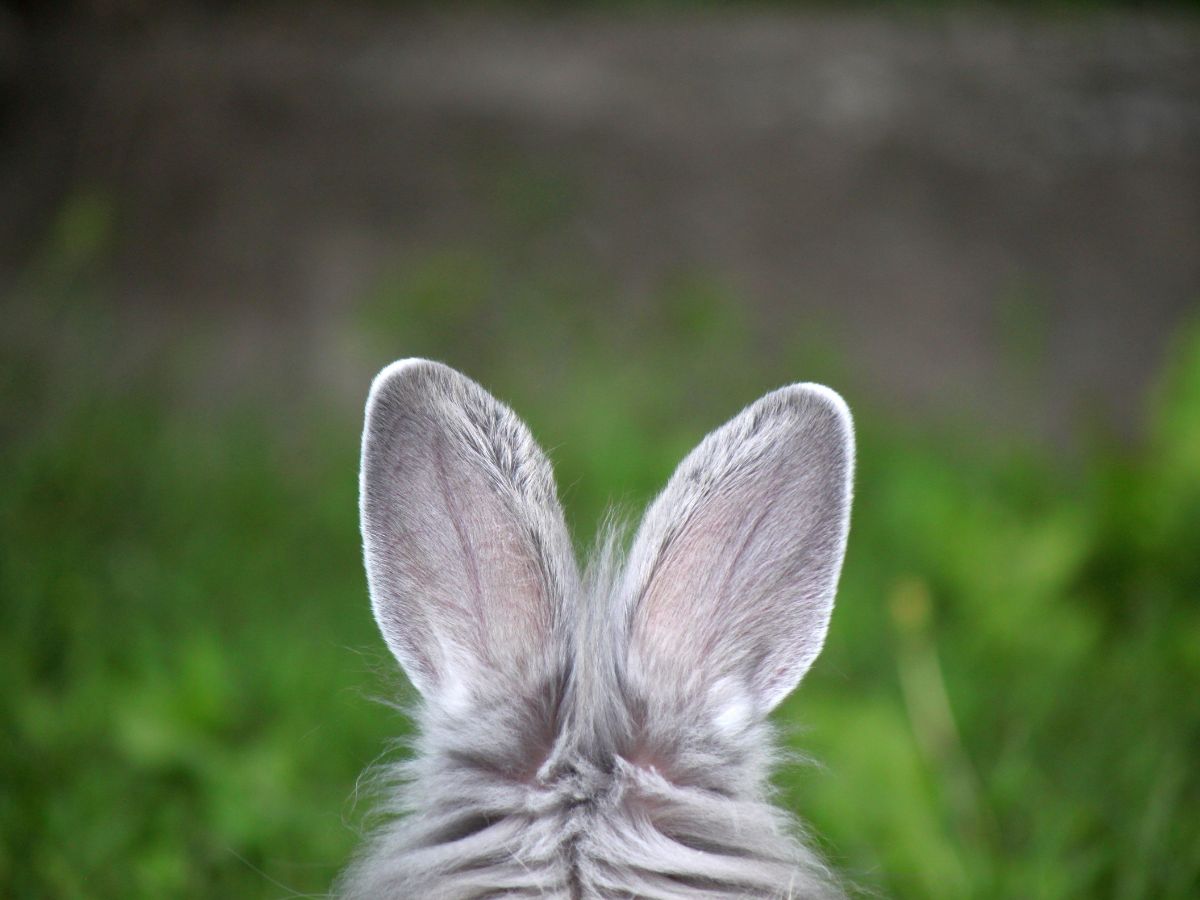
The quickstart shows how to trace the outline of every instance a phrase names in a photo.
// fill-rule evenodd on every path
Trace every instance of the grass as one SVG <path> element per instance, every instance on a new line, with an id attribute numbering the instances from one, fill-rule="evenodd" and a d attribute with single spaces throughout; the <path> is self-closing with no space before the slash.
<path id="1" fill-rule="evenodd" d="M 216 406 L 178 402 L 178 347 L 113 381 L 110 321 L 94 298 L 86 221 L 62 253 L 26 286 L 45 303 L 7 310 L 24 337 L 8 340 L 0 373 L 0 896 L 26 898 L 281 897 L 324 893 L 356 842 L 366 805 L 357 801 L 356 778 L 405 724 L 375 698 L 403 689 L 369 617 L 356 528 L 357 411 L 292 397 L 286 418 L 254 400 Z M 953 429 L 905 426 L 856 398 L 861 459 L 850 549 L 826 654 L 778 715 L 792 745 L 823 764 L 788 769 L 778 779 L 783 801 L 807 817 L 835 862 L 863 887 L 899 897 L 1194 897 L 1200 889 L 1200 777 L 1200 605 L 1200 329 L 1182 332 L 1154 397 L 1147 436 L 1133 450 L 1098 440 L 1071 459 Z M 706 280 L 685 279 L 636 309 L 603 310 L 604 287 L 561 272 L 530 272 L 466 250 L 438 255 L 380 282 L 339 337 L 378 364 L 398 355 L 434 355 L 469 372 L 517 407 L 552 454 L 580 546 L 610 502 L 637 510 L 698 438 L 765 390 L 798 377 L 846 383 L 838 363 L 811 341 L 766 340 L 728 292 Z"/>

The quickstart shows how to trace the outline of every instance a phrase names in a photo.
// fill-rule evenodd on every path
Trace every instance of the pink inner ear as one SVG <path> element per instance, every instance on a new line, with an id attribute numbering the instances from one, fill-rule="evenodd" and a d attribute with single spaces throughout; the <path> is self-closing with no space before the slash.
<path id="1" fill-rule="evenodd" d="M 439 490 L 449 524 L 444 548 L 446 572 L 461 572 L 460 595 L 440 597 L 443 608 L 451 614 L 444 619 L 454 638 L 489 670 L 521 671 L 529 665 L 531 655 L 542 651 L 548 639 L 552 622 L 545 588 L 534 560 L 535 550 L 506 505 L 506 501 L 482 475 L 466 470 L 451 478 L 441 452 L 434 452 L 435 470 Z"/>
<path id="2" fill-rule="evenodd" d="M 409 439 L 381 445 L 376 458 L 382 471 L 372 471 L 376 493 L 371 494 L 367 513 L 375 536 L 370 541 L 377 615 L 387 640 L 419 686 L 450 691 L 495 684 L 497 677 L 519 676 L 538 666 L 549 646 L 554 614 L 536 539 L 524 511 L 487 470 L 487 463 L 471 456 L 471 448 L 451 439 L 440 420 L 411 419 Z"/>
<path id="3" fill-rule="evenodd" d="M 803 439 L 807 434 L 793 429 L 776 434 L 755 448 L 759 452 L 727 464 L 706 485 L 690 471 L 676 485 L 676 501 L 687 518 L 676 527 L 652 568 L 633 615 L 631 641 L 636 657 L 657 686 L 664 683 L 688 691 L 727 675 L 756 694 L 754 704 L 765 711 L 789 691 L 819 649 L 830 610 L 825 581 L 841 564 L 835 545 L 837 530 L 824 525 L 842 513 L 838 493 L 844 488 Z"/>
<path id="4" fill-rule="evenodd" d="M 721 493 L 706 498 L 679 530 L 663 552 L 642 596 L 634 626 L 636 638 L 680 666 L 713 668 L 711 659 L 731 629 L 741 629 L 744 610 L 738 610 L 738 597 L 753 544 L 772 511 L 776 498 L 760 501 L 748 486 L 726 485 Z"/>

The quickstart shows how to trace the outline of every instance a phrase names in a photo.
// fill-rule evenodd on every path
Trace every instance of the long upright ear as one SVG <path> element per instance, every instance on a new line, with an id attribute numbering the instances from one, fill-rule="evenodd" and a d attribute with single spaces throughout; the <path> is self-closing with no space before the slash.
<path id="1" fill-rule="evenodd" d="M 376 376 L 367 402 L 360 482 L 360 510 L 366 569 L 374 614 L 386 641 L 416 687 L 426 695 L 455 703 L 481 687 L 538 675 L 553 663 L 570 622 L 578 575 L 549 462 L 517 416 L 472 381 L 442 364 L 419 359 L 396 362 Z"/>
<path id="2" fill-rule="evenodd" d="M 819 385 L 797 384 L 771 392 L 708 437 L 683 462 L 646 515 L 634 541 L 622 591 L 628 617 L 631 665 L 653 693 L 715 691 L 739 709 L 763 716 L 794 688 L 818 655 L 826 635 L 848 535 L 854 456 L 852 421 L 846 405 L 836 393 Z"/>

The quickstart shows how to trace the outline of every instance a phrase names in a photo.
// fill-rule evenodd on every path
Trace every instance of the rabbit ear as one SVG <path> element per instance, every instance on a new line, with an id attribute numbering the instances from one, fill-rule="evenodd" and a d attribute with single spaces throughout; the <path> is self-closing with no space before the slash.
<path id="1" fill-rule="evenodd" d="M 466 697 L 478 686 L 537 675 L 553 662 L 561 634 L 568 625 L 578 574 L 548 460 L 515 414 L 472 381 L 442 364 L 418 359 L 397 362 L 383 370 L 374 381 L 367 401 L 360 484 L 361 523 L 369 588 L 375 617 L 388 645 L 420 692 L 451 702 Z"/>
<path id="2" fill-rule="evenodd" d="M 652 503 L 634 540 L 622 590 L 628 618 L 631 667 L 652 694 L 716 691 L 740 711 L 763 716 L 793 689 L 818 655 L 827 631 L 848 534 L 854 455 L 852 421 L 846 405 L 836 393 L 820 385 L 800 384 L 773 391 L 711 434 L 683 461 L 661 495 Z"/>

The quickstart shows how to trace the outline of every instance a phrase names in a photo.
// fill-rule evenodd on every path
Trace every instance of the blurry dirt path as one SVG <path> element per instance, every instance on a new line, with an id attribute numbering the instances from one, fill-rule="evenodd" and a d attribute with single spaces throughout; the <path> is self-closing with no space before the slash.
<path id="1" fill-rule="evenodd" d="M 364 366 L 326 336 L 381 269 L 447 247 L 505 247 L 535 270 L 574 266 L 611 278 L 615 305 L 641 303 L 682 272 L 713 275 L 746 297 L 763 332 L 820 327 L 880 401 L 919 411 L 963 412 L 1061 439 L 1081 409 L 1128 429 L 1174 325 L 1200 303 L 1200 24 L 1139 16 L 1047 21 L 1001 17 L 762 14 L 659 19 L 439 17 L 305 12 L 289 17 L 172 18 L 98 30 L 81 24 L 32 36 L 12 21 L 0 32 L 5 93 L 0 171 L 0 261 L 9 280 L 33 255 L 65 199 L 100 186 L 118 200 L 114 293 L 130 317 L 164 338 L 203 319 L 228 329 L 226 376 L 241 379 L 275 359 L 282 373 L 361 392 Z M 1003 374 L 1014 357 L 1030 361 L 1021 391 Z"/>

